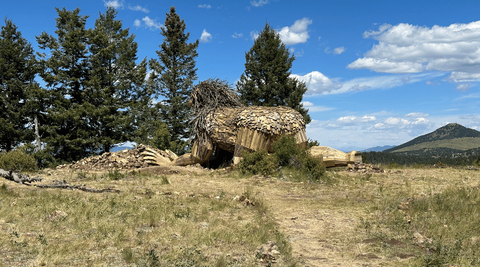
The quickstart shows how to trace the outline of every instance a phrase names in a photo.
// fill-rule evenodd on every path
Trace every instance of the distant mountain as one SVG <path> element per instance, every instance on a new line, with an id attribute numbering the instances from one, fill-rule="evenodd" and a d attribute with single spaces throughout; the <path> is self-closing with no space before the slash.
<path id="1" fill-rule="evenodd" d="M 378 146 L 362 150 L 361 152 L 381 152 L 388 149 L 395 147 L 396 146 L 392 146 L 386 145 L 384 146 Z"/>
<path id="2" fill-rule="evenodd" d="M 441 157 L 452 157 L 465 156 L 480 155 L 480 132 L 473 129 L 467 128 L 459 124 L 452 123 L 438 129 L 431 133 L 420 136 L 410 141 L 395 147 L 384 150 L 383 152 L 407 155 Z"/>

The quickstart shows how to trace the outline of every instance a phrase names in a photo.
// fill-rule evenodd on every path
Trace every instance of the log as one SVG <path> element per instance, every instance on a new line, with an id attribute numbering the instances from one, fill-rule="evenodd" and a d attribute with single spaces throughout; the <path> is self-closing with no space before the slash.
<path id="1" fill-rule="evenodd" d="M 55 179 L 53 184 L 40 185 L 36 185 L 36 187 L 41 188 L 56 188 L 72 190 L 79 190 L 92 193 L 102 193 L 107 192 L 120 193 L 120 190 L 110 188 L 102 189 L 89 188 L 84 185 L 72 185 L 68 184 L 65 180 L 60 181 L 56 180 Z"/>
<path id="2" fill-rule="evenodd" d="M 1 176 L 9 180 L 13 181 L 17 183 L 29 185 L 33 182 L 38 182 L 42 181 L 42 178 L 38 177 L 34 177 L 30 178 L 30 176 L 26 174 L 22 174 L 17 172 L 10 171 L 6 171 L 2 169 L 0 169 L 0 176 Z"/>

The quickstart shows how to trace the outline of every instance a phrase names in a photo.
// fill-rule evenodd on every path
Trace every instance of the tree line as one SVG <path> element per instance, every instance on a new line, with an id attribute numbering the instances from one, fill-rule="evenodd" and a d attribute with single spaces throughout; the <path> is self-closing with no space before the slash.
<path id="1" fill-rule="evenodd" d="M 187 152 L 191 116 L 188 100 L 197 79 L 196 64 L 198 41 L 189 42 L 190 35 L 186 30 L 186 24 L 176 12 L 175 7 L 171 7 L 160 33 L 164 38 L 156 53 L 158 58 L 139 60 L 137 55 L 138 47 L 135 37 L 116 17 L 118 12 L 111 6 L 96 20 L 93 28 L 86 28 L 87 16 L 80 15 L 80 9 L 70 10 L 57 8 L 56 29 L 54 35 L 44 32 L 35 37 L 40 51 L 36 53 L 12 21 L 7 19 L 1 29 L 0 38 L 0 150 L 8 152 L 21 146 L 24 151 L 34 154 L 40 164 L 56 164 L 78 160 L 91 155 L 110 151 L 115 144 L 130 141 L 146 144 L 162 149 L 170 149 L 179 155 Z M 290 69 L 295 58 L 288 51 L 278 35 L 267 23 L 251 49 L 245 53 L 245 70 L 235 88 L 244 104 L 269 106 L 286 105 L 300 111 L 307 123 L 311 120 L 308 111 L 300 104 L 307 89 L 305 84 L 291 77 Z"/>

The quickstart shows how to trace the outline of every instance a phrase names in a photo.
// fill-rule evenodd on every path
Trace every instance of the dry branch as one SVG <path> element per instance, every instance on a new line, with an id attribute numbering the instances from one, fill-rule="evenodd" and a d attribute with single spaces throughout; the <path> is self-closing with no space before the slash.
<path id="1" fill-rule="evenodd" d="M 38 182 L 42 181 L 42 178 L 38 177 L 36 177 L 30 178 L 30 176 L 26 174 L 23 174 L 11 171 L 6 171 L 2 169 L 0 169 L 0 176 L 1 176 L 9 180 L 13 181 L 17 183 L 29 185 L 33 182 Z"/>
<path id="2" fill-rule="evenodd" d="M 53 184 L 41 185 L 36 185 L 36 187 L 43 188 L 56 188 L 74 190 L 79 190 L 87 192 L 95 193 L 112 192 L 116 193 L 120 193 L 120 191 L 119 190 L 110 188 L 102 189 L 89 188 L 84 185 L 72 185 L 68 184 L 65 180 L 60 181 L 56 180 L 55 179 Z"/>

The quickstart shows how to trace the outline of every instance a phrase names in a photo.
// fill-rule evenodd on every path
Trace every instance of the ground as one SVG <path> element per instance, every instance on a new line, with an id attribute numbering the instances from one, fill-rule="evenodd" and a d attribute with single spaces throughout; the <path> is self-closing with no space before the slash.
<path id="1" fill-rule="evenodd" d="M 47 170 L 38 174 L 45 179 L 41 184 L 63 179 L 72 184 L 85 184 L 89 187 L 119 189 L 121 193 L 95 193 L 57 189 L 41 189 L 4 180 L 0 200 L 0 253 L 8 256 L 0 258 L 0 266 L 64 266 L 68 265 L 117 266 L 204 266 L 407 266 L 422 255 L 415 241 L 402 239 L 391 233 L 381 241 L 378 237 L 372 237 L 368 222 L 379 217 L 378 203 L 396 198 L 400 201 L 408 196 L 436 194 L 451 186 L 474 187 L 480 185 L 480 172 L 476 170 L 445 168 L 397 169 L 386 173 L 362 174 L 345 172 L 340 169 L 326 173 L 335 182 L 327 183 L 296 182 L 274 177 L 246 176 L 227 170 L 212 170 L 190 167 L 151 167 L 134 173 L 130 171 L 88 172 Z M 287 242 L 272 262 L 262 259 L 255 250 L 257 246 L 275 240 L 280 247 L 283 239 Z M 255 206 L 239 201 L 241 195 L 247 196 Z M 73 249 L 64 248 L 61 253 L 54 250 L 67 244 Z M 161 207 L 158 213 L 151 207 L 152 203 Z M 39 199 L 39 207 L 33 209 L 35 199 Z M 262 232 L 262 225 L 269 227 L 267 232 Z M 245 236 L 258 234 L 258 238 Z M 81 208 L 82 214 L 74 215 Z M 90 208 L 88 203 L 96 203 Z M 88 216 L 80 220 L 78 216 Z"/>

